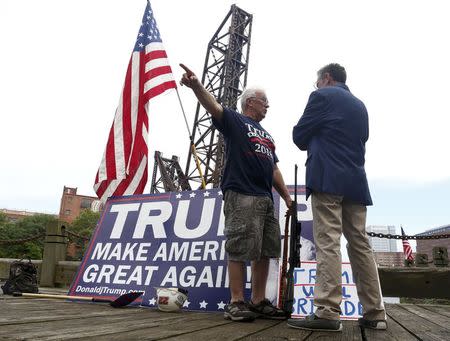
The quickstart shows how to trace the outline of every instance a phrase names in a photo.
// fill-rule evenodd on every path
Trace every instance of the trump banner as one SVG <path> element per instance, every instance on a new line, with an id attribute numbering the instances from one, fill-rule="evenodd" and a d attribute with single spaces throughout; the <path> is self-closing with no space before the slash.
<path id="1" fill-rule="evenodd" d="M 292 318 L 300 318 L 311 314 L 315 311 L 314 300 L 314 291 L 316 280 L 316 262 L 306 261 L 308 262 L 302 262 L 301 268 L 295 268 L 294 275 L 294 302 Z M 362 307 L 359 301 L 356 288 L 354 281 L 350 264 L 344 262 L 342 265 L 342 301 L 340 306 L 341 310 L 341 319 L 355 320 L 362 316 Z"/>
<path id="2" fill-rule="evenodd" d="M 222 191 L 216 189 L 114 197 L 108 200 L 69 291 L 70 295 L 106 298 L 114 298 L 122 294 L 133 291 L 145 292 L 134 304 L 152 307 L 157 305 L 156 288 L 181 288 L 188 291 L 188 298 L 182 307 L 189 310 L 212 311 L 222 311 L 229 298 L 229 282 L 227 268 L 224 231 L 223 196 Z M 309 246 L 302 257 L 307 260 L 315 258 L 312 237 L 312 216 L 310 207 L 306 203 L 304 186 L 298 186 L 298 215 L 303 224 L 302 241 Z M 269 298 L 276 303 L 278 288 L 278 267 L 275 263 L 271 268 L 270 280 L 268 284 Z M 280 226 L 284 226 L 286 207 L 283 200 L 274 192 L 274 203 L 276 215 L 280 222 Z M 251 284 L 251 271 L 248 265 L 245 280 L 246 298 L 249 299 Z M 292 192 L 294 186 L 288 186 Z"/>

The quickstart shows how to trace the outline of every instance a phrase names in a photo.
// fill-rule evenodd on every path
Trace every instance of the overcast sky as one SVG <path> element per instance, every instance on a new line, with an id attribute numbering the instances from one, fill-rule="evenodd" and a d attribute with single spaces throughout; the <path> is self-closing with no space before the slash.
<path id="1" fill-rule="evenodd" d="M 297 150 L 291 139 L 291 131 L 302 113 L 316 78 L 316 70 L 330 62 L 339 62 L 347 68 L 349 89 L 367 104 L 370 120 L 370 137 L 367 144 L 366 167 L 374 203 L 368 212 L 368 224 L 404 226 L 406 233 L 411 234 L 450 223 L 450 182 L 448 82 L 450 78 L 448 39 L 450 24 L 445 1 L 270 1 L 153 0 L 151 4 L 176 78 L 181 77 L 180 61 L 201 75 L 208 42 L 234 3 L 253 15 L 248 84 L 266 87 L 271 106 L 263 125 L 275 139 L 281 169 L 288 184 L 293 184 L 294 163 L 300 166 L 299 178 L 304 179 L 305 153 Z M 59 1 L 1 0 L 0 5 L 0 32 L 2 53 L 0 59 L 0 145 L 1 151 L 0 208 L 58 213 L 64 185 L 78 188 L 78 194 L 95 196 L 92 187 L 119 99 L 127 66 L 146 4 L 144 0 L 113 1 L 99 0 Z M 178 155 L 184 170 L 189 146 L 188 135 L 175 92 L 171 91 L 154 99 L 150 105 L 149 154 L 150 161 L 156 148 L 167 157 Z M 179 92 L 192 128 L 196 103 L 191 91 L 183 87 Z M 151 161 L 149 173 L 154 169 Z"/>

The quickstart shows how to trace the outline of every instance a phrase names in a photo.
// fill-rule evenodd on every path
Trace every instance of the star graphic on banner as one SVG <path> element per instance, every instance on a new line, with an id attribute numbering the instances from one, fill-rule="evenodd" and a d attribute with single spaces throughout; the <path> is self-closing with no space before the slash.
<path id="1" fill-rule="evenodd" d="M 177 199 L 180 199 L 182 196 L 181 192 L 180 194 L 179 192 L 176 196 Z"/>
<path id="2" fill-rule="evenodd" d="M 201 302 L 199 302 L 200 306 L 200 308 L 202 308 L 206 309 L 206 307 L 208 303 L 204 300 Z"/>
<path id="3" fill-rule="evenodd" d="M 155 305 L 156 301 L 154 297 L 153 298 L 149 300 L 149 305 Z"/>
<path id="4" fill-rule="evenodd" d="M 202 194 L 204 194 L 204 197 L 209 197 L 210 193 L 209 191 L 206 191 Z"/>
<path id="5" fill-rule="evenodd" d="M 222 194 L 223 196 L 222 191 L 218 191 L 218 196 L 222 196 Z"/>
<path id="6" fill-rule="evenodd" d="M 196 196 L 195 192 L 193 192 L 190 194 L 190 198 L 194 198 Z"/>
<path id="7" fill-rule="evenodd" d="M 190 303 L 192 303 L 187 300 L 183 303 L 183 307 L 184 307 L 188 308 Z"/>
<path id="8" fill-rule="evenodd" d="M 217 303 L 218 307 L 217 309 L 220 310 L 224 310 L 225 305 L 226 307 L 226 302 L 225 304 L 222 300 L 220 303 Z"/>

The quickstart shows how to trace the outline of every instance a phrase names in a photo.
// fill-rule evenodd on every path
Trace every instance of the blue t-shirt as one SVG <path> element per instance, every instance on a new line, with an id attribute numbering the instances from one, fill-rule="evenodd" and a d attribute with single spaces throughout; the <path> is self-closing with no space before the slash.
<path id="1" fill-rule="evenodd" d="M 224 108 L 222 120 L 219 121 L 213 118 L 213 125 L 223 134 L 225 143 L 225 165 L 221 183 L 221 188 L 224 194 L 229 189 L 246 195 L 265 196 L 272 198 L 273 171 L 274 165 L 278 161 L 275 151 L 275 146 L 273 138 L 270 135 L 260 124 L 249 117 L 238 113 L 228 108 Z"/>

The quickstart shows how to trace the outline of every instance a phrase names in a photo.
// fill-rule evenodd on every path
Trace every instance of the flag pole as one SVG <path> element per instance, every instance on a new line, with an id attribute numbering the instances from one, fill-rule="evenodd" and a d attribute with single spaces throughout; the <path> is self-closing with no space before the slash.
<path id="1" fill-rule="evenodd" d="M 178 90 L 178 88 L 175 88 L 180 105 L 183 115 L 188 132 L 191 145 L 191 150 L 194 156 L 194 157 L 196 164 L 197 169 L 200 175 L 202 185 L 202 189 L 206 189 L 206 185 L 204 177 L 202 171 L 200 167 L 200 163 L 195 146 L 191 132 L 189 127 L 184 109 Z"/>

